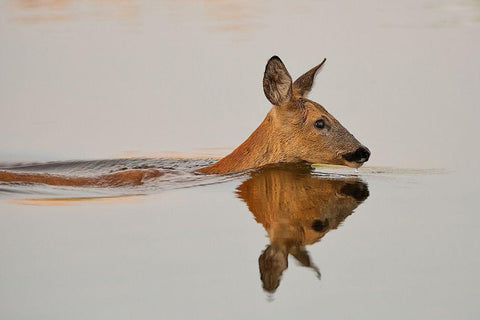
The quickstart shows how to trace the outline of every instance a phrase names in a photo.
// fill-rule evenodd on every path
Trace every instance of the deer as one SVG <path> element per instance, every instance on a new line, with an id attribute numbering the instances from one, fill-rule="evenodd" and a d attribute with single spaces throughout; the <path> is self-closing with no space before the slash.
<path id="1" fill-rule="evenodd" d="M 364 164 L 370 158 L 370 150 L 364 146 L 328 112 L 319 104 L 306 98 L 312 87 L 316 73 L 322 68 L 326 59 L 301 76 L 294 83 L 280 57 L 274 56 L 267 62 L 263 79 L 263 89 L 266 97 L 273 106 L 259 127 L 250 135 L 248 139 L 231 153 L 213 165 L 198 170 L 198 172 L 213 174 L 241 171 L 275 163 L 316 163 L 342 165 L 357 168 Z"/>
<path id="2" fill-rule="evenodd" d="M 250 173 L 250 177 L 237 187 L 237 196 L 244 201 L 257 222 L 263 226 L 269 238 L 269 243 L 260 255 L 258 260 L 260 273 L 263 289 L 269 293 L 274 293 L 279 287 L 283 272 L 288 268 L 288 256 L 291 255 L 302 266 L 312 269 L 317 277 L 321 277 L 320 270 L 312 261 L 306 247 L 319 241 L 330 231 L 338 228 L 345 219 L 362 203 L 368 198 L 369 194 L 368 186 L 359 178 L 352 176 L 348 176 L 341 178 L 329 178 L 311 174 L 311 168 L 304 166 L 292 164 L 268 165 Z"/>
<path id="3" fill-rule="evenodd" d="M 266 97 L 272 106 L 262 123 L 245 141 L 232 152 L 214 164 L 195 170 L 196 174 L 228 174 L 262 167 L 269 164 L 282 163 L 300 163 L 309 164 L 316 163 L 338 165 L 342 165 L 355 168 L 362 166 L 370 157 L 370 150 L 363 145 L 334 117 L 320 104 L 308 99 L 307 95 L 311 91 L 316 75 L 325 63 L 326 59 L 293 81 L 287 69 L 281 59 L 277 56 L 273 56 L 268 61 L 265 68 L 263 79 L 263 90 Z M 46 174 L 31 174 L 0 171 L 0 182 L 28 182 L 70 186 L 118 186 L 143 184 L 146 180 L 158 177 L 164 174 L 161 170 L 153 169 L 134 169 L 95 177 L 57 176 Z"/>

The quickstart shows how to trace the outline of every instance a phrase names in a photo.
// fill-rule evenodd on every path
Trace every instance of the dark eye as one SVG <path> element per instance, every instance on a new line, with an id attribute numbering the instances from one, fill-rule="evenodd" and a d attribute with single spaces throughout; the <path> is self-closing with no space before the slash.
<path id="1" fill-rule="evenodd" d="M 323 129 L 325 127 L 325 123 L 323 119 L 320 119 L 316 121 L 314 125 L 315 125 L 315 127 L 319 129 Z"/>

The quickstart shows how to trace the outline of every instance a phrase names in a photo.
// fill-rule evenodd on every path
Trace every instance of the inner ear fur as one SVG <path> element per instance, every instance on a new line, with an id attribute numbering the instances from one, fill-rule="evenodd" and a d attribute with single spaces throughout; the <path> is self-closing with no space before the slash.
<path id="1" fill-rule="evenodd" d="M 278 56 L 272 56 L 267 63 L 264 74 L 263 83 L 263 87 L 265 95 L 270 102 L 274 105 L 281 106 L 287 104 L 292 98 L 293 94 L 292 83 L 292 79 L 285 66 Z"/>
<path id="2" fill-rule="evenodd" d="M 316 73 L 320 70 L 324 63 L 325 63 L 326 59 L 324 59 L 320 64 L 314 67 L 305 73 L 296 80 L 293 84 L 293 93 L 295 96 L 306 97 L 311 90 L 314 80 Z"/>

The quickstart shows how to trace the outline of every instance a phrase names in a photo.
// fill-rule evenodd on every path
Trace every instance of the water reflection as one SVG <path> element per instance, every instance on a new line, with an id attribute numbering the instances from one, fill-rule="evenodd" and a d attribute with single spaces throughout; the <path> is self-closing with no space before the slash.
<path id="1" fill-rule="evenodd" d="M 210 29 L 229 32 L 239 32 L 252 31 L 260 26 L 261 12 L 266 10 L 264 1 L 247 2 L 239 0 L 204 0 L 199 2 L 190 0 L 182 1 L 166 1 L 154 3 L 138 0 L 89 0 L 81 2 L 70 0 L 12 0 L 9 6 L 15 14 L 15 21 L 28 24 L 69 21 L 80 19 L 87 20 L 93 18 L 124 21 L 135 19 L 141 19 L 142 14 L 149 10 L 155 12 L 158 18 L 164 17 L 172 19 L 179 23 L 184 20 L 192 20 L 192 15 L 201 17 L 208 22 Z"/>
<path id="2" fill-rule="evenodd" d="M 273 293 L 279 286 L 282 274 L 288 267 L 288 256 L 292 255 L 301 265 L 312 269 L 320 279 L 320 271 L 313 263 L 305 247 L 317 242 L 327 234 L 330 230 L 335 229 L 369 196 L 368 186 L 357 177 L 329 178 L 312 175 L 309 167 L 293 165 L 285 166 L 278 166 L 268 167 L 252 173 L 250 178 L 241 184 L 237 189 L 238 196 L 245 202 L 257 221 L 262 224 L 267 232 L 270 242 L 259 258 L 260 275 L 264 290 Z"/>
<path id="3" fill-rule="evenodd" d="M 216 30 L 230 32 L 237 32 L 252 31 L 257 27 L 261 26 L 259 19 L 260 14 L 259 13 L 266 10 L 264 1 L 247 2 L 238 0 L 204 0 L 203 2 L 205 9 L 205 18 L 209 21 L 213 23 L 213 29 Z"/>
<path id="4" fill-rule="evenodd" d="M 84 18 L 95 18 L 111 20 L 118 20 L 123 21 L 138 18 L 140 11 L 140 3 L 136 0 L 90 0 L 85 2 L 81 2 L 70 0 L 17 0 L 12 2 L 11 6 L 14 10 L 16 16 L 14 20 L 24 23 L 40 23 L 62 21 L 67 21 Z"/>

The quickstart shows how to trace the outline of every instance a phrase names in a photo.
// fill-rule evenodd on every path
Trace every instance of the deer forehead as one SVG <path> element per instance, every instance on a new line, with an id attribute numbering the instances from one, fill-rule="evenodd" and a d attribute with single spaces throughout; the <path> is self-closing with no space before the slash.
<path id="1" fill-rule="evenodd" d="M 310 100 L 306 100 L 304 103 L 304 106 L 306 110 L 308 117 L 311 117 L 317 119 L 323 117 L 324 117 L 332 121 L 336 120 L 335 119 L 323 106 L 318 103 L 315 102 Z"/>
<path id="2" fill-rule="evenodd" d="M 300 99 L 297 101 L 291 103 L 293 104 L 289 107 L 274 107 L 273 110 L 272 115 L 274 119 L 280 120 L 281 123 L 284 124 L 289 122 L 293 124 L 303 124 L 307 122 L 311 122 L 323 118 L 325 118 L 333 123 L 337 120 L 321 105 L 313 101 L 305 99 Z"/>

